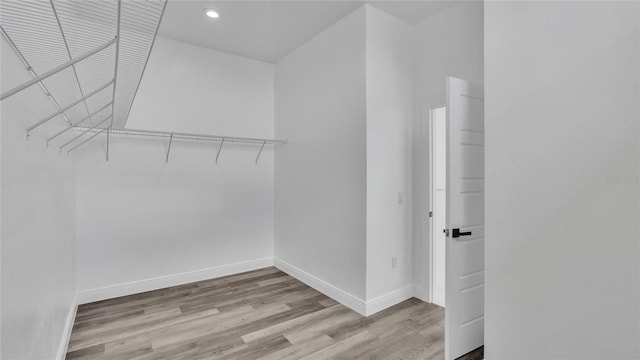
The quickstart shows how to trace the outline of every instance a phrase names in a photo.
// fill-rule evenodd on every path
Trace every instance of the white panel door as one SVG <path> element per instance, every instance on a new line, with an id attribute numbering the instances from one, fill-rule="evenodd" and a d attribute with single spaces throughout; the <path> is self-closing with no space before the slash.
<path id="1" fill-rule="evenodd" d="M 446 263 L 445 350 L 445 360 L 452 360 L 483 345 L 484 341 L 484 99 L 482 86 L 454 78 L 447 78 L 447 220 Z"/>

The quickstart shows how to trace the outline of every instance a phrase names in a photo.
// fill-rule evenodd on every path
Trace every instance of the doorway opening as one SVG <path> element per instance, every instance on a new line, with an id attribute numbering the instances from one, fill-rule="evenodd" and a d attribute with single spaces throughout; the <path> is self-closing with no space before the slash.
<path id="1" fill-rule="evenodd" d="M 446 182 L 447 160 L 446 156 L 447 146 L 446 121 L 447 113 L 446 107 L 442 106 L 431 109 L 429 118 L 430 150 L 430 209 L 431 229 L 429 242 L 431 258 L 431 282 L 431 302 L 440 306 L 445 307 L 445 253 L 446 239 L 444 231 L 446 227 L 446 203 L 447 195 Z"/>

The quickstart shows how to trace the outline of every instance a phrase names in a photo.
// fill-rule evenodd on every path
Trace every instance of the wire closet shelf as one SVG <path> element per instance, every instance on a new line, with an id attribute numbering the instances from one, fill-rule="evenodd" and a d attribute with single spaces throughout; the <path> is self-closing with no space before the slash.
<path id="1" fill-rule="evenodd" d="M 169 139 L 168 144 L 165 161 L 168 162 L 172 144 L 174 140 L 206 141 L 213 142 L 219 142 L 219 145 L 216 156 L 216 164 L 218 162 L 223 145 L 227 142 L 243 143 L 248 144 L 256 144 L 260 145 L 258 153 L 255 162 L 257 164 L 263 151 L 265 145 L 285 144 L 289 141 L 284 140 L 257 138 L 239 137 L 191 133 L 175 132 L 160 131 L 140 129 L 106 129 L 109 134 L 129 136 L 138 136 Z M 86 132 L 93 132 L 95 136 L 103 130 L 95 127 L 75 127 Z"/>
<path id="2" fill-rule="evenodd" d="M 57 111 L 29 125 L 26 130 L 27 139 L 31 132 L 55 119 L 64 119 L 68 125 L 46 139 L 47 147 L 53 141 L 76 129 L 74 136 L 59 146 L 60 152 L 68 147 L 67 155 L 103 133 L 106 137 L 106 160 L 109 160 L 109 135 L 123 135 L 144 136 L 170 139 L 166 155 L 167 162 L 173 140 L 208 141 L 220 142 L 216 157 L 216 163 L 225 142 L 251 143 L 259 145 L 256 164 L 266 144 L 287 143 L 281 140 L 157 131 L 124 128 L 128 118 L 154 43 L 166 5 L 166 0 L 120 0 L 104 1 L 34 0 L 30 1 L 14 0 L 2 0 L 0 4 L 0 33 L 31 76 L 30 80 L 0 94 L 0 102 L 37 84 Z"/>

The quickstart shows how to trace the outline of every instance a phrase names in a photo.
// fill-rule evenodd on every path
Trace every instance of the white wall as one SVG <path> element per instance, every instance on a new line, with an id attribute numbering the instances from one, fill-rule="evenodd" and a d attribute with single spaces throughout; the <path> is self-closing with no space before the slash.
<path id="1" fill-rule="evenodd" d="M 355 11 L 286 56 L 276 63 L 276 137 L 289 139 L 289 145 L 276 149 L 275 174 L 276 211 L 275 216 L 275 257 L 347 293 L 361 302 L 366 296 L 366 163 L 365 12 L 364 7 Z"/>
<path id="2" fill-rule="evenodd" d="M 411 267 L 412 244 L 410 215 L 412 210 L 410 129 L 413 113 L 412 104 L 413 100 L 412 85 L 413 64 L 411 44 L 411 27 L 406 23 L 373 7 L 366 5 L 366 183 L 367 194 L 366 203 L 367 302 L 405 288 L 404 295 L 397 294 L 400 298 L 410 296 L 412 290 Z M 397 258 L 397 268 L 392 268 L 392 257 Z"/>
<path id="3" fill-rule="evenodd" d="M 37 85 L 2 101 L 1 105 L 1 180 L 1 235 L 0 249 L 2 305 L 0 314 L 1 324 L 1 359 L 55 359 L 60 344 L 66 343 L 65 325 L 74 311 L 75 218 L 74 163 L 53 149 L 46 149 L 43 139 L 63 126 L 64 122 L 57 119 L 34 131 L 29 141 L 25 139 L 25 128 L 56 111 Z M 31 78 L 7 43 L 2 38 L 0 47 L 1 63 L 2 93 Z M 57 82 L 61 78 L 56 76 L 47 83 Z"/>
<path id="4" fill-rule="evenodd" d="M 415 114 L 413 127 L 414 159 L 413 163 L 414 173 L 413 183 L 414 197 L 413 225 L 414 241 L 413 276 L 417 291 L 416 295 L 423 300 L 429 300 L 429 261 L 430 257 L 428 243 L 430 229 L 428 216 L 429 206 L 429 165 L 428 152 L 429 136 L 428 131 L 429 109 L 445 105 L 445 79 L 451 76 L 478 83 L 483 83 L 483 3 L 479 1 L 469 1 L 448 9 L 414 26 L 415 46 L 414 106 Z"/>
<path id="5" fill-rule="evenodd" d="M 639 4 L 635 2 L 487 2 L 485 11 L 486 191 L 486 299 L 485 357 L 489 360 L 513 359 L 640 359 L 639 238 L 639 175 L 640 63 Z"/>
<path id="6" fill-rule="evenodd" d="M 289 139 L 289 144 L 276 151 L 276 229 L 275 248 L 276 264 L 362 313 L 370 314 L 412 296 L 411 181 L 411 122 L 413 114 L 411 26 L 373 7 L 366 5 L 349 15 L 276 63 L 276 137 Z M 392 256 L 398 259 L 397 268 L 392 268 Z"/>
<path id="7" fill-rule="evenodd" d="M 132 108 L 130 117 L 126 125 L 127 128 L 150 128 L 156 130 L 193 132 L 246 137 L 273 137 L 274 128 L 274 65 L 272 64 L 188 44 L 161 37 L 157 37 L 144 77 Z"/>
<path id="8" fill-rule="evenodd" d="M 112 136 L 110 162 L 104 162 L 104 135 L 77 152 L 78 287 L 83 293 L 82 302 L 203 278 L 208 278 L 253 267 L 268 266 L 273 253 L 273 146 L 266 146 L 257 166 L 255 160 L 260 146 L 225 142 L 218 165 L 214 162 L 219 143 L 196 143 L 173 140 L 168 164 L 165 159 L 168 140 Z M 265 138 L 273 138 L 273 65 L 158 37 L 126 127 Z"/>

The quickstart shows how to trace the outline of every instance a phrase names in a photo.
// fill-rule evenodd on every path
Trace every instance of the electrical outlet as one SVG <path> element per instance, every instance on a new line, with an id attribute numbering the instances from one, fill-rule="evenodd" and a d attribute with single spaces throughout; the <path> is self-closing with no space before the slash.
<path id="1" fill-rule="evenodd" d="M 391 266 L 393 269 L 397 268 L 398 263 L 397 258 L 398 257 L 392 257 L 391 260 L 392 260 L 391 262 Z"/>

